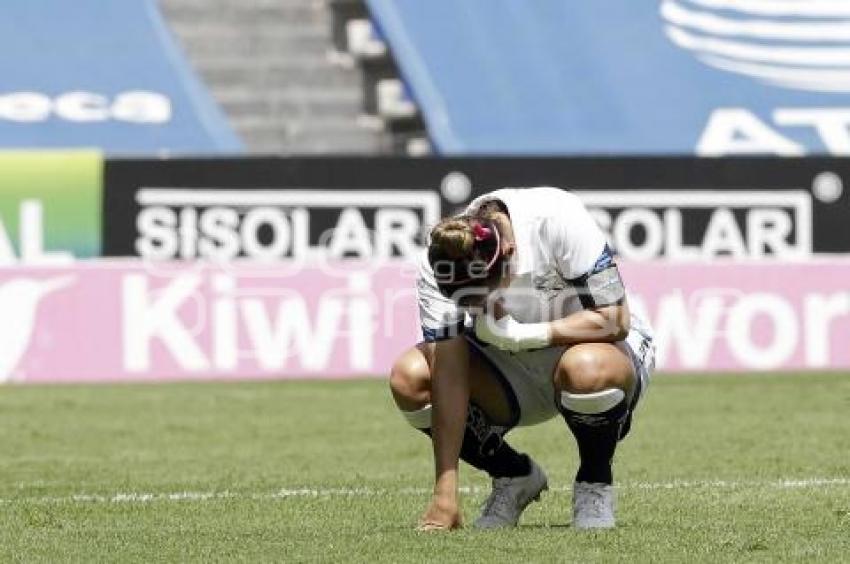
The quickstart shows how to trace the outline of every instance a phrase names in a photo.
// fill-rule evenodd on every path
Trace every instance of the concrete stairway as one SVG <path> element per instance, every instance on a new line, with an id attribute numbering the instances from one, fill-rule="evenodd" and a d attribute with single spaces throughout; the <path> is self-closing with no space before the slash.
<path id="1" fill-rule="evenodd" d="M 362 77 L 358 70 L 334 64 L 329 54 L 332 48 L 330 13 L 324 0 L 159 0 L 162 11 L 193 65 L 204 80 L 251 152 L 261 153 L 312 154 L 322 153 L 373 154 L 390 152 L 392 146 L 388 134 L 365 126 L 359 120 L 363 100 Z"/>

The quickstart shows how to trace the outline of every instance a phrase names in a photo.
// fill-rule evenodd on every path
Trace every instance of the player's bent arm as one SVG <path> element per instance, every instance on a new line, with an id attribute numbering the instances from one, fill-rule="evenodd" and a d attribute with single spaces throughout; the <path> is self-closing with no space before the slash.
<path id="1" fill-rule="evenodd" d="M 509 315 L 505 315 L 498 319 L 490 312 L 478 316 L 475 325 L 476 336 L 483 341 L 494 345 L 501 349 L 516 352 L 554 346 L 566 346 L 580 343 L 597 342 L 614 342 L 626 338 L 630 328 L 630 314 L 625 298 L 618 304 L 590 308 L 571 314 L 564 318 L 548 322 L 530 323 L 519 323 Z"/>
<path id="2" fill-rule="evenodd" d="M 456 499 L 458 486 L 458 470 L 460 451 L 463 437 L 469 398 L 469 353 L 468 346 L 463 336 L 456 336 L 449 339 L 437 341 L 435 347 L 434 371 L 432 377 L 431 399 L 433 407 L 432 435 L 436 473 L 434 495 L 445 498 Z"/>
<path id="3" fill-rule="evenodd" d="M 613 342 L 625 339 L 630 329 L 630 314 L 627 302 L 624 299 L 621 304 L 600 307 L 576 312 L 564 318 L 549 322 L 549 344 L 555 346 L 561 346 L 592 342 Z"/>

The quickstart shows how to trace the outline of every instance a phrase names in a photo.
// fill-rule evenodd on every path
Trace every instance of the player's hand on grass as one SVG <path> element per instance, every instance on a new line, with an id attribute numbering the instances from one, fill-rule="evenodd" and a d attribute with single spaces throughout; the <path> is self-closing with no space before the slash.
<path id="1" fill-rule="evenodd" d="M 438 531 L 447 531 L 460 528 L 462 527 L 462 519 L 457 499 L 446 496 L 434 495 L 420 521 L 417 530 L 425 532 Z"/>

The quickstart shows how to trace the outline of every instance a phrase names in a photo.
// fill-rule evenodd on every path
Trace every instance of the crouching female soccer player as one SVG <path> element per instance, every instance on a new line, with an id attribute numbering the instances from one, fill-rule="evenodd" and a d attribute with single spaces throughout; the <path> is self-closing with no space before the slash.
<path id="1" fill-rule="evenodd" d="M 560 413 L 577 441 L 580 463 L 573 487 L 573 526 L 577 528 L 607 528 L 615 526 L 612 460 L 618 442 L 630 430 L 632 414 L 653 370 L 654 349 L 648 328 L 629 312 L 626 292 L 603 234 L 576 195 L 554 188 L 501 189 L 474 200 L 463 215 L 443 220 L 432 230 L 428 250 L 420 266 L 417 288 L 424 341 L 403 354 L 394 365 L 389 379 L 395 402 L 409 423 L 432 438 L 436 468 L 436 479 L 432 499 L 420 522 L 422 530 L 450 529 L 462 526 L 458 500 L 458 462 L 460 458 L 492 476 L 492 491 L 475 526 L 480 528 L 515 527 L 523 510 L 547 488 L 547 475 L 528 455 L 515 451 L 503 437 L 513 427 L 540 423 Z"/>

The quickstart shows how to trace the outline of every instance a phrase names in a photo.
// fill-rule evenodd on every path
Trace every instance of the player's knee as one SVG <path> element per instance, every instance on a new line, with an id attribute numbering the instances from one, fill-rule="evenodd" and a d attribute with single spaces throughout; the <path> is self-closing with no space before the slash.
<path id="1" fill-rule="evenodd" d="M 612 388 L 623 388 L 624 384 L 614 368 L 599 351 L 579 345 L 568 350 L 562 357 L 555 375 L 557 389 L 577 394 L 589 394 Z"/>
<path id="2" fill-rule="evenodd" d="M 404 410 L 418 409 L 430 401 L 430 371 L 427 360 L 415 349 L 403 355 L 396 361 L 392 367 L 389 380 L 390 388 L 397 405 Z"/>

